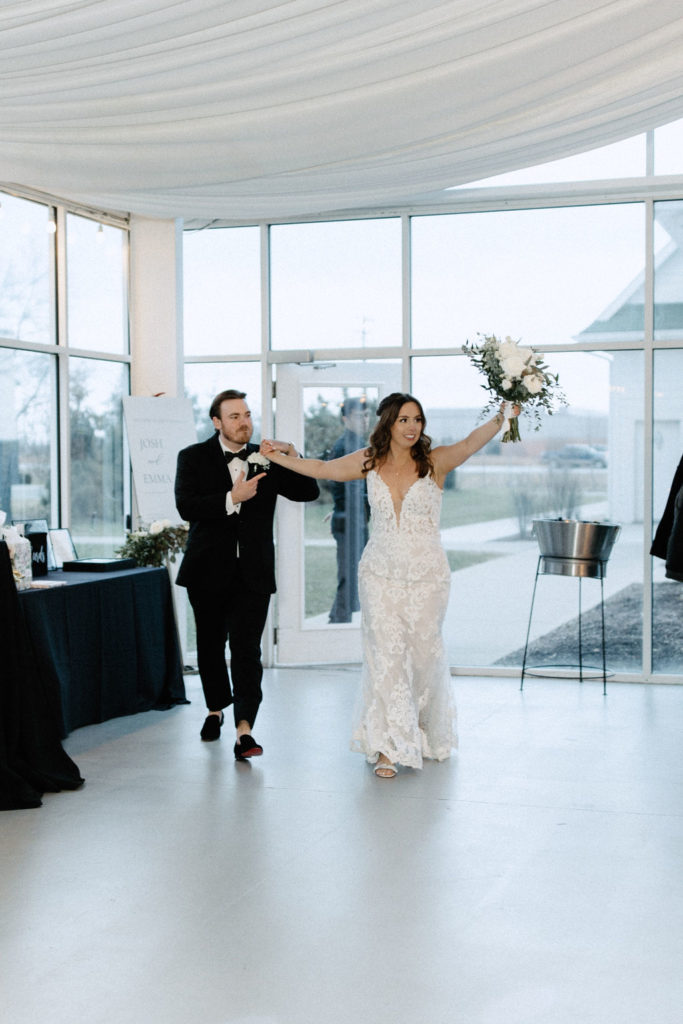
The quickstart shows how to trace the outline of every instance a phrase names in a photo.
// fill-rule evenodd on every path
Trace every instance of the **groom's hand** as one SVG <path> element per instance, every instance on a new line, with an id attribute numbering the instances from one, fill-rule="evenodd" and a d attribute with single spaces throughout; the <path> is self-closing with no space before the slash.
<path id="1" fill-rule="evenodd" d="M 235 504 L 247 501 L 254 497 L 257 491 L 258 483 L 266 474 L 263 472 L 256 475 L 247 480 L 245 471 L 241 469 L 232 487 L 232 499 Z"/>

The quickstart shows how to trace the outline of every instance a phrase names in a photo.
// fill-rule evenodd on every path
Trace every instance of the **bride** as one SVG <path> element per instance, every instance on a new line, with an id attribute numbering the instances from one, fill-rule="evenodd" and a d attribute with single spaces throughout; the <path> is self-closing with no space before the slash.
<path id="1" fill-rule="evenodd" d="M 282 466 L 309 477 L 342 481 L 366 478 L 372 530 L 358 567 L 363 659 L 361 687 L 350 747 L 364 754 L 378 777 L 393 778 L 399 765 L 420 769 L 424 758 L 445 760 L 457 744 L 456 715 L 442 630 L 450 589 L 450 567 L 440 539 L 439 522 L 445 476 L 492 440 L 505 420 L 503 410 L 459 442 L 432 448 L 421 403 L 408 393 L 392 393 L 383 399 L 377 408 L 378 421 L 367 447 L 334 460 L 303 459 L 282 453 L 290 446 L 277 441 L 262 441 L 261 453 Z M 506 415 L 518 415 L 517 406 Z"/>

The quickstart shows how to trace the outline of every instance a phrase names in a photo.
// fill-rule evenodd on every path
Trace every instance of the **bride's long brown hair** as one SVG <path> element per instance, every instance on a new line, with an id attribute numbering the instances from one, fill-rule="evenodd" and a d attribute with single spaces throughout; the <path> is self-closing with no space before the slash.
<path id="1" fill-rule="evenodd" d="M 418 476 L 423 477 L 434 472 L 431 457 L 431 438 L 425 433 L 426 419 L 421 403 L 413 396 L 407 393 L 390 393 L 382 399 L 377 409 L 379 420 L 370 437 L 362 472 L 366 473 L 382 465 L 389 453 L 391 440 L 391 429 L 398 418 L 401 408 L 407 403 L 412 402 L 418 407 L 422 422 L 422 429 L 419 438 L 411 448 L 411 454 L 418 467 Z"/>

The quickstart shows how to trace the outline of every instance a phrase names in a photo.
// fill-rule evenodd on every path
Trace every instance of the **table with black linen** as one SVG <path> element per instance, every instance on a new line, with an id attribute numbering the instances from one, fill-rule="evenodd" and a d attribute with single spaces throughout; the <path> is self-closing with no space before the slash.
<path id="1" fill-rule="evenodd" d="M 74 729 L 120 716 L 186 703 L 180 648 L 178 640 L 169 575 L 165 568 L 137 568 L 110 572 L 50 572 L 45 579 L 51 584 L 60 583 L 65 585 L 22 591 L 19 595 L 20 609 L 26 624 L 41 674 L 54 697 L 61 737 L 65 736 Z"/>
<path id="2" fill-rule="evenodd" d="M 61 741 L 71 730 L 118 716 L 187 703 L 169 577 L 166 569 L 138 569 L 94 574 L 51 572 L 46 580 L 64 585 L 16 592 L 6 544 L 0 543 L 0 633 L 3 669 L 0 675 L 0 810 L 39 807 L 43 793 L 76 788 L 83 784 L 78 768 L 62 748 Z"/>

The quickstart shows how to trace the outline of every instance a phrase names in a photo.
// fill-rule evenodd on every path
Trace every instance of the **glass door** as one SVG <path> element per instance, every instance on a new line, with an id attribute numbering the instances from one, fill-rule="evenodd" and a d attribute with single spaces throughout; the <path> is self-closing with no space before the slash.
<path id="1" fill-rule="evenodd" d="M 360 615 L 357 590 L 357 564 L 370 528 L 364 481 L 339 484 L 321 480 L 318 500 L 303 504 L 280 501 L 277 518 L 277 662 L 283 664 L 360 662 Z M 375 423 L 376 408 L 383 396 L 401 388 L 400 362 L 384 361 L 371 363 L 279 364 L 277 370 L 276 438 L 293 442 L 307 457 L 328 459 L 364 446 Z"/>

